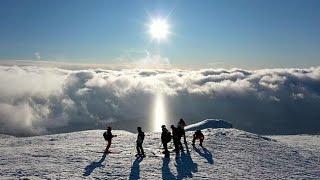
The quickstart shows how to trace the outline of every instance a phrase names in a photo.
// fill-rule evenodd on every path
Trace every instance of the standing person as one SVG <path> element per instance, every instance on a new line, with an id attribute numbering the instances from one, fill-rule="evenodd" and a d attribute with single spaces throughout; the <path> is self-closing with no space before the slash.
<path id="1" fill-rule="evenodd" d="M 187 144 L 185 132 L 184 128 L 186 125 L 185 121 L 181 118 L 179 122 L 178 123 L 178 127 L 181 132 L 183 137 L 184 137 L 184 144 Z"/>
<path id="2" fill-rule="evenodd" d="M 104 152 L 104 153 L 108 153 L 110 152 L 109 149 L 111 145 L 112 141 L 113 136 L 114 137 L 117 137 L 117 135 L 112 135 L 111 130 L 112 130 L 111 126 L 108 126 L 107 129 L 107 131 L 103 133 L 104 138 L 107 142 L 108 143 L 106 148 Z"/>
<path id="3" fill-rule="evenodd" d="M 175 125 L 171 125 L 172 133 L 173 140 L 175 148 L 175 150 L 173 151 L 179 152 L 181 149 L 183 152 L 182 142 L 181 144 L 181 139 L 182 135 L 180 130 L 177 128 L 173 126 Z"/>
<path id="4" fill-rule="evenodd" d="M 169 157 L 169 152 L 167 147 L 167 143 L 171 141 L 171 134 L 167 129 L 165 125 L 162 125 L 161 128 L 162 128 L 161 139 L 163 145 L 165 157 Z"/>
<path id="5" fill-rule="evenodd" d="M 182 135 L 180 130 L 178 130 L 180 129 L 173 126 L 175 125 L 171 125 L 172 133 L 173 142 L 174 146 L 176 152 L 179 152 L 179 150 L 183 151 L 183 147 L 181 141 L 181 139 Z"/>
<path id="6" fill-rule="evenodd" d="M 179 148 L 178 141 L 179 137 L 178 134 L 176 126 L 175 128 L 174 125 L 171 125 L 172 133 L 172 137 L 175 149 L 173 150 L 177 152 L 178 152 Z"/>
<path id="7" fill-rule="evenodd" d="M 136 147 L 137 151 L 137 153 L 136 157 L 145 157 L 144 151 L 142 146 L 145 135 L 141 128 L 142 127 L 137 127 L 138 134 L 136 143 L 137 143 Z"/>
<path id="8" fill-rule="evenodd" d="M 204 139 L 204 136 L 202 132 L 200 131 L 202 130 L 197 130 L 193 136 L 192 145 L 193 146 L 195 146 L 195 140 L 198 139 L 200 140 L 200 144 L 199 144 L 201 147 Z"/>

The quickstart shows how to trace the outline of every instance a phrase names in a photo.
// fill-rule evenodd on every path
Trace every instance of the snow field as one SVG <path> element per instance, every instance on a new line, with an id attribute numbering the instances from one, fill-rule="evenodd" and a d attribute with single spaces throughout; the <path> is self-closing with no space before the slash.
<path id="1" fill-rule="evenodd" d="M 296 137 L 302 141 L 308 141 L 306 136 L 304 140 L 297 136 L 288 137 L 284 136 L 264 137 L 235 129 L 225 129 L 208 129 L 202 130 L 205 136 L 204 145 L 205 149 L 201 148 L 196 141 L 195 149 L 191 145 L 193 131 L 187 132 L 188 147 L 189 151 L 185 148 L 184 152 L 179 155 L 177 159 L 175 153 L 170 153 L 170 159 L 163 158 L 161 152 L 160 133 L 147 133 L 143 144 L 147 158 L 141 159 L 134 157 L 136 134 L 119 130 L 113 130 L 113 134 L 119 135 L 114 138 L 110 151 L 122 152 L 105 155 L 99 152 L 104 150 L 106 144 L 102 136 L 103 130 L 96 130 L 41 136 L 20 138 L 9 136 L 0 136 L 0 179 L 99 179 L 216 179 L 320 179 L 320 155 L 319 146 L 313 146 L 314 142 L 297 145 L 286 142 L 286 138 L 291 138 L 291 143 Z M 315 142 L 319 142 L 319 136 L 308 138 Z"/>

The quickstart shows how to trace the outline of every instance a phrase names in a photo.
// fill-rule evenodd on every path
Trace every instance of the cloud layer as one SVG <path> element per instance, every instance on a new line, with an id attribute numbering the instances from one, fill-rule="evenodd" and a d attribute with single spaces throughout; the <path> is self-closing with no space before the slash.
<path id="1" fill-rule="evenodd" d="M 268 134 L 320 133 L 320 113 L 318 109 L 320 105 L 320 67 L 315 67 L 304 69 L 266 69 L 254 71 L 249 71 L 241 69 L 204 69 L 195 71 L 174 69 L 169 70 L 137 69 L 113 70 L 94 69 L 82 70 L 68 70 L 35 66 L 0 66 L 0 133 L 19 135 L 33 135 L 89 129 L 104 128 L 106 124 L 112 124 L 115 128 L 119 128 L 134 131 L 137 126 L 141 126 L 146 130 L 152 130 L 155 95 L 160 93 L 164 95 L 165 108 L 167 112 L 167 118 L 168 124 L 175 124 L 182 116 L 189 124 L 207 118 L 221 118 L 231 122 L 235 127 L 257 133 Z"/>

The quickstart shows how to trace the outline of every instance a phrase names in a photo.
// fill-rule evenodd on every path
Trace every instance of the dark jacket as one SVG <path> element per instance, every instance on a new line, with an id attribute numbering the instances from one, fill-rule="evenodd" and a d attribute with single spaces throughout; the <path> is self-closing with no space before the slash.
<path id="1" fill-rule="evenodd" d="M 162 131 L 161 135 L 161 139 L 163 143 L 167 143 L 171 141 L 171 134 L 165 127 Z"/>
<path id="2" fill-rule="evenodd" d="M 174 140 L 180 140 L 181 139 L 181 135 L 180 128 L 172 127 L 172 136 Z"/>
<path id="3" fill-rule="evenodd" d="M 138 144 L 142 144 L 144 139 L 145 135 L 143 131 L 139 131 L 141 132 L 138 132 L 137 142 Z"/>
<path id="4" fill-rule="evenodd" d="M 103 133 L 104 138 L 106 141 L 110 140 L 114 137 L 116 136 L 112 135 L 111 131 L 107 130 L 108 131 L 104 132 L 104 135 Z"/>

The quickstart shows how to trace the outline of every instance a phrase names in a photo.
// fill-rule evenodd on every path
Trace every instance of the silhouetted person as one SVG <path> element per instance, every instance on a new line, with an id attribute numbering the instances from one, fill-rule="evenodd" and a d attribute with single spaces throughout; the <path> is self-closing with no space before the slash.
<path id="1" fill-rule="evenodd" d="M 180 128 L 182 133 L 182 135 L 184 138 L 184 143 L 187 144 L 185 133 L 185 130 L 184 129 L 186 125 L 185 121 L 181 118 L 179 122 L 178 123 L 178 128 Z"/>
<path id="2" fill-rule="evenodd" d="M 112 135 L 111 130 L 112 130 L 111 126 L 108 126 L 107 129 L 106 133 L 105 131 L 103 135 L 105 140 L 107 141 L 107 146 L 104 152 L 107 153 L 111 152 L 109 150 L 109 149 L 111 145 L 112 141 L 112 138 L 115 137 L 116 137 L 116 135 Z"/>
<path id="3" fill-rule="evenodd" d="M 178 152 L 179 152 L 180 149 L 183 150 L 182 144 L 181 142 L 181 138 L 182 134 L 181 129 L 174 127 L 174 125 L 171 125 L 172 133 L 173 142 L 175 147 L 175 151 Z"/>
<path id="4" fill-rule="evenodd" d="M 137 143 L 136 147 L 137 151 L 137 155 L 135 156 L 139 157 L 137 156 L 145 157 L 144 151 L 142 146 L 145 135 L 140 126 L 139 128 L 138 126 L 137 131 L 138 129 L 138 134 L 136 143 Z"/>
<path id="5" fill-rule="evenodd" d="M 169 152 L 167 147 L 167 143 L 171 141 L 171 133 L 167 130 L 165 125 L 162 125 L 161 128 L 162 128 L 161 139 L 163 145 L 165 157 L 169 157 Z"/>
<path id="6" fill-rule="evenodd" d="M 195 146 L 195 140 L 199 139 L 200 140 L 200 144 L 199 144 L 201 147 L 204 139 L 204 136 L 201 131 L 202 130 L 198 130 L 194 133 L 192 143 L 192 146 Z"/>

